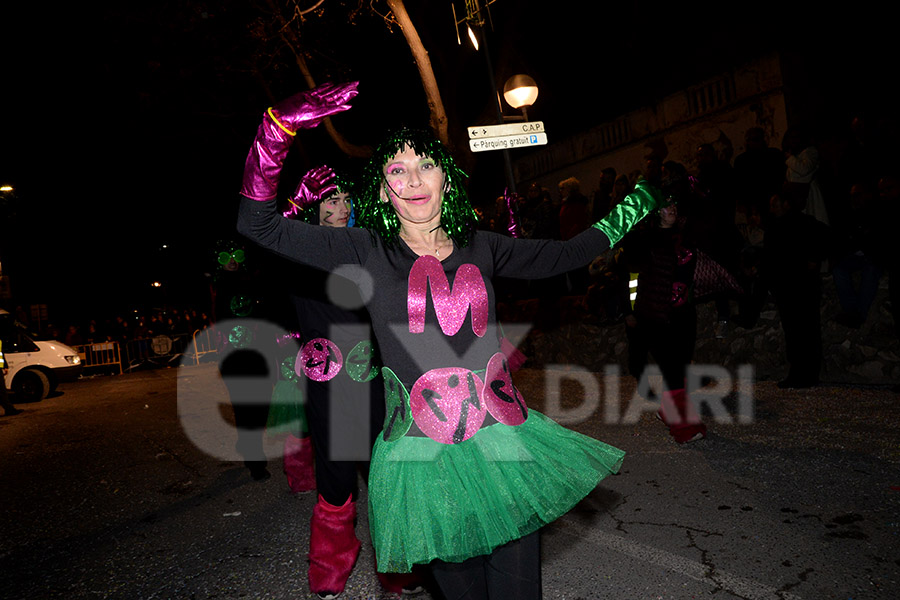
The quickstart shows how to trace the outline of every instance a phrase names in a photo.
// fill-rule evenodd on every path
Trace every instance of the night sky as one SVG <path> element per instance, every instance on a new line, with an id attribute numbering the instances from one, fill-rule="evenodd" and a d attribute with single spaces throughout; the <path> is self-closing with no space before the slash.
<path id="1" fill-rule="evenodd" d="M 207 2 L 165 1 L 132 3 L 4 8 L 0 181 L 17 187 L 16 216 L 3 215 L 1 259 L 18 301 L 47 303 L 60 318 L 89 317 L 161 300 L 148 295 L 152 279 L 169 278 L 170 302 L 179 305 L 203 294 L 216 240 L 231 236 L 244 158 L 263 110 L 274 101 L 307 88 L 288 53 L 261 46 L 249 33 L 260 14 L 251 3 L 234 0 Z M 854 101 L 883 101 L 893 79 L 896 54 L 891 37 L 878 33 L 888 25 L 863 3 L 852 4 L 857 13 L 811 14 L 767 0 L 760 3 L 674 3 L 632 2 L 611 3 L 498 0 L 490 6 L 493 25 L 488 47 L 498 85 L 515 72 L 528 72 L 539 82 L 540 97 L 528 116 L 541 121 L 556 140 L 658 99 L 683 85 L 717 73 L 761 52 L 779 49 L 801 53 L 837 115 Z M 360 79 L 360 93 L 352 110 L 333 119 L 336 127 L 354 144 L 372 144 L 389 125 L 428 123 L 421 84 L 403 35 L 374 16 L 363 14 L 351 25 L 341 14 L 341 2 L 326 0 L 322 27 L 303 26 L 303 39 L 312 50 L 309 65 L 317 81 Z M 457 43 L 449 2 L 406 1 L 431 57 L 460 156 L 470 173 L 473 197 L 486 199 L 502 193 L 503 177 L 499 152 L 472 156 L 465 144 L 465 126 L 495 122 L 485 55 Z M 352 167 L 320 129 L 303 133 L 284 180 L 290 180 L 320 161 Z"/>

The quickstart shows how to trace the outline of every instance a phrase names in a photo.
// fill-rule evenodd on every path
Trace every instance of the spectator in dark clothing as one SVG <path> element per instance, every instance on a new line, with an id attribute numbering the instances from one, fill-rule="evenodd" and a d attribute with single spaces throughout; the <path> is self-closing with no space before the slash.
<path id="1" fill-rule="evenodd" d="M 559 209 L 554 204 L 548 191 L 535 181 L 527 187 L 524 205 L 520 213 L 521 237 L 532 239 L 559 239 Z"/>
<path id="2" fill-rule="evenodd" d="M 273 357 L 277 356 L 275 336 L 261 329 L 263 323 L 275 322 L 268 313 L 272 305 L 264 301 L 269 290 L 263 283 L 262 255 L 251 254 L 237 242 L 221 242 L 216 254 L 219 266 L 211 288 L 217 333 L 219 360 L 218 367 L 233 410 L 237 435 L 236 450 L 241 456 L 253 480 L 260 481 L 270 478 L 263 441 L 272 392 L 277 376 Z"/>
<path id="3" fill-rule="evenodd" d="M 606 167 L 601 172 L 601 177 L 598 185 L 598 189 L 594 192 L 591 203 L 592 207 L 592 222 L 596 222 L 607 215 L 612 206 L 612 198 L 614 185 L 617 177 L 617 173 L 614 167 Z"/>
<path id="4" fill-rule="evenodd" d="M 764 130 L 760 127 L 750 127 L 745 134 L 745 151 L 735 158 L 733 172 L 737 199 L 749 215 L 752 206 L 761 214 L 768 211 L 768 204 L 772 195 L 779 191 L 785 178 L 785 157 L 781 150 L 768 146 Z"/>
<path id="5" fill-rule="evenodd" d="M 823 352 L 820 316 L 822 294 L 821 263 L 829 257 L 833 242 L 830 227 L 802 212 L 809 192 L 808 185 L 786 182 L 780 191 L 771 198 L 770 207 L 773 219 L 765 234 L 763 274 L 774 297 L 784 332 L 786 354 L 789 370 L 787 377 L 778 383 L 778 388 L 807 388 L 818 384 Z"/>
<path id="6" fill-rule="evenodd" d="M 688 215 L 697 228 L 697 237 L 698 249 L 702 250 L 731 273 L 739 273 L 740 253 L 743 242 L 735 224 L 736 208 L 736 196 L 733 170 L 729 163 L 719 158 L 712 144 L 705 143 L 698 146 L 696 154 L 698 169 L 693 188 L 694 211 Z M 724 292 L 713 295 L 717 313 L 716 337 L 722 338 L 727 336 L 730 318 L 730 295 Z"/>
<path id="7" fill-rule="evenodd" d="M 900 217 L 900 177 L 895 168 L 880 177 L 877 184 L 881 209 L 884 215 L 882 222 L 883 239 L 888 240 L 894 235 L 895 225 Z M 896 336 L 900 337 L 900 247 L 896 244 L 886 244 L 884 246 L 885 265 L 888 275 L 888 289 L 890 304 L 890 308 L 893 318 Z"/>
<path id="8" fill-rule="evenodd" d="M 879 213 L 874 191 L 869 184 L 862 181 L 851 186 L 848 211 L 835 227 L 838 246 L 832 271 L 837 295 L 841 305 L 841 312 L 835 317 L 835 321 L 852 328 L 858 328 L 864 323 L 876 295 L 883 270 L 883 259 L 880 233 L 883 216 Z M 858 285 L 853 281 L 858 278 Z"/>
<path id="9" fill-rule="evenodd" d="M 585 302 L 589 311 L 598 317 L 603 324 L 612 324 L 618 322 L 621 316 L 625 314 L 629 295 L 628 291 L 629 273 L 623 257 L 623 249 L 620 245 L 608 250 L 596 258 L 589 266 L 589 273 L 591 277 L 591 283 L 588 288 Z"/>
<path id="10" fill-rule="evenodd" d="M 80 327 L 75 324 L 70 324 L 63 343 L 71 347 L 79 346 L 84 344 L 84 338 L 81 333 Z"/>
<path id="11" fill-rule="evenodd" d="M 588 199 L 581 193 L 579 180 L 573 177 L 558 182 L 559 190 L 561 200 L 559 216 L 560 238 L 565 241 L 574 237 L 591 226 L 592 222 L 589 207 Z"/>
<path id="12" fill-rule="evenodd" d="M 559 182 L 559 189 L 561 200 L 559 220 L 560 239 L 564 241 L 572 238 L 590 227 L 592 223 L 589 202 L 587 198 L 581 193 L 579 180 L 571 177 Z M 577 295 L 586 293 L 589 279 L 588 268 L 583 267 L 566 274 L 568 294 Z"/>
<path id="13" fill-rule="evenodd" d="M 610 209 L 623 200 L 627 195 L 633 191 L 633 186 L 629 180 L 629 178 L 625 173 L 617 176 L 614 183 L 610 201 Z"/>

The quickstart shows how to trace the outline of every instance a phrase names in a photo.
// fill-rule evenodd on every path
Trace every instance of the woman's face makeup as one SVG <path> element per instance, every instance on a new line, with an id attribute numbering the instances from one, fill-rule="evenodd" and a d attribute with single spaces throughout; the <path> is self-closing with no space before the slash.
<path id="1" fill-rule="evenodd" d="M 415 150 L 406 146 L 384 165 L 383 172 L 385 183 L 382 190 L 385 199 L 391 202 L 402 223 L 413 224 L 423 224 L 436 221 L 435 225 L 439 224 L 445 179 L 444 173 L 438 166 L 435 160 L 429 157 L 416 154 Z"/>
<path id="2" fill-rule="evenodd" d="M 348 193 L 341 192 L 337 192 L 321 202 L 319 210 L 319 223 L 324 226 L 331 227 L 346 227 L 348 223 L 352 208 L 352 202 Z"/>

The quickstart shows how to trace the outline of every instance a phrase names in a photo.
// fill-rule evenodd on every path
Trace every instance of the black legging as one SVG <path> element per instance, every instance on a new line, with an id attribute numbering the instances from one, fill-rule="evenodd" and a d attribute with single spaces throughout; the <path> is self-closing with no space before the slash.
<path id="1" fill-rule="evenodd" d="M 540 600 L 542 595 L 540 552 L 540 537 L 538 531 L 500 547 L 488 555 L 472 557 L 460 563 L 450 563 L 438 560 L 431 563 L 432 574 L 446 600 L 503 600 L 513 598 L 517 600 Z"/>
<path id="2" fill-rule="evenodd" d="M 384 416 L 383 383 L 381 377 L 366 383 L 353 381 L 346 373 L 342 372 L 328 383 L 305 380 L 307 402 L 306 409 L 309 429 L 315 449 L 315 474 L 318 493 L 332 506 L 341 506 L 349 497 L 356 501 L 358 494 L 358 472 L 362 473 L 365 482 L 368 478 L 368 469 L 371 450 L 383 424 Z"/>
<path id="3" fill-rule="evenodd" d="M 237 450 L 245 462 L 265 465 L 266 461 L 263 441 L 272 391 L 274 370 L 263 353 L 255 349 L 239 349 L 230 351 L 220 363 L 219 368 L 222 379 L 229 393 L 229 398 L 233 408 L 238 437 Z"/>
<path id="4" fill-rule="evenodd" d="M 648 354 L 652 356 L 660 370 L 666 389 L 671 391 L 685 388 L 688 365 L 692 362 L 695 347 L 697 322 L 696 311 L 692 304 L 672 311 L 672 317 L 669 323 L 654 323 L 638 318 L 637 326 L 626 328 L 629 346 L 628 366 L 630 374 L 640 381 L 648 362 Z"/>

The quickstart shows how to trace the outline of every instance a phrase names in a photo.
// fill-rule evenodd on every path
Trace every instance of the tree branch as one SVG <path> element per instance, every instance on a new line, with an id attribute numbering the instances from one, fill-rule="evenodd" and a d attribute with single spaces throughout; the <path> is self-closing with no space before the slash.
<path id="1" fill-rule="evenodd" d="M 421 77 L 431 115 L 430 124 L 436 135 L 442 143 L 449 146 L 449 138 L 447 117 L 428 54 L 406 10 L 402 0 L 386 0 L 406 39 L 412 53 Z"/>

